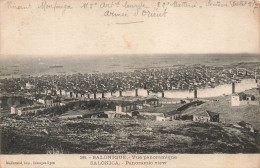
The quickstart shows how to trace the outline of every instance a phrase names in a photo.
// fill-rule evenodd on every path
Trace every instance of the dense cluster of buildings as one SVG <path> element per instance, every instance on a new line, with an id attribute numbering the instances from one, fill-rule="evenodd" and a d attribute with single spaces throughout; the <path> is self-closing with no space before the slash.
<path id="1" fill-rule="evenodd" d="M 219 85 L 225 84 L 233 82 L 238 82 L 243 79 L 248 78 L 255 78 L 259 77 L 259 69 L 253 68 L 242 68 L 230 66 L 224 67 L 197 65 L 193 65 L 191 66 L 178 66 L 170 68 L 150 69 L 138 69 L 132 72 L 115 72 L 111 73 L 89 74 L 58 75 L 51 75 L 35 77 L 31 77 L 3 79 L 0 82 L 0 88 L 2 93 L 13 93 L 17 94 L 19 93 L 23 94 L 27 92 L 36 93 L 41 93 L 65 95 L 72 97 L 79 97 L 84 95 L 88 97 L 90 93 L 94 94 L 95 92 L 97 97 L 108 96 L 101 93 L 112 94 L 118 91 L 132 90 L 141 88 L 153 92 L 161 92 L 164 90 L 192 90 L 200 88 L 213 88 Z"/>
<path id="2" fill-rule="evenodd" d="M 234 83 L 246 78 L 255 78 L 256 82 L 260 81 L 259 71 L 256 67 L 248 68 L 229 66 L 215 67 L 217 66 L 194 65 L 189 66 L 177 66 L 169 68 L 151 69 L 139 69 L 132 72 L 119 72 L 95 74 L 79 74 L 81 73 L 70 75 L 52 75 L 20 78 L 2 79 L 0 82 L 1 93 L 10 95 L 19 95 L 32 100 L 35 100 L 38 104 L 31 107 L 12 107 L 11 113 L 20 115 L 28 113 L 35 113 L 38 111 L 55 106 L 61 105 L 60 98 L 70 98 L 78 100 L 102 99 L 115 96 L 118 97 L 127 95 L 130 96 L 149 95 L 149 93 L 160 93 L 160 97 L 164 97 L 164 90 L 189 90 L 194 92 L 194 98 L 197 98 L 197 88 L 212 88 L 222 84 L 232 83 L 232 93 L 234 93 L 235 88 Z M 232 95 L 232 106 L 238 106 L 244 104 L 254 104 L 260 101 L 255 101 L 254 96 L 240 94 Z M 123 106 L 117 106 L 116 112 L 125 112 L 142 108 L 142 106 L 135 105 L 130 107 L 121 105 Z"/>

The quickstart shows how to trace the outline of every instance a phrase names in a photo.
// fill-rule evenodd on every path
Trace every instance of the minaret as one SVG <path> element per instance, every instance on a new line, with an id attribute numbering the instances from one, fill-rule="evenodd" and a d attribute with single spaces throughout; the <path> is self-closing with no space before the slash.
<path id="1" fill-rule="evenodd" d="M 94 99 L 96 99 L 96 91 L 94 94 Z"/>
<path id="2" fill-rule="evenodd" d="M 256 68 L 254 74 L 255 72 L 254 76 L 255 74 L 255 81 L 257 84 L 257 70 Z"/>
<path id="3" fill-rule="evenodd" d="M 194 89 L 194 97 L 196 100 L 197 96 L 197 89 Z"/>
<path id="4" fill-rule="evenodd" d="M 236 93 L 235 92 L 235 84 L 236 83 L 232 82 L 232 94 Z"/>

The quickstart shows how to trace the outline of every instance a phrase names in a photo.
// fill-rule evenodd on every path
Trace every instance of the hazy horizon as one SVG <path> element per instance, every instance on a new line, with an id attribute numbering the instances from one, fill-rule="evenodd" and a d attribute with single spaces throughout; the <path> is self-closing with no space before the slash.
<path id="1" fill-rule="evenodd" d="M 260 62 L 260 58 L 258 54 L 173 54 L 170 55 L 162 54 L 160 55 L 129 55 L 127 56 L 113 55 L 90 57 L 81 57 L 77 56 L 65 57 L 52 57 L 54 58 L 46 57 L 16 57 L 5 59 L 0 62 L 1 74 L 12 74 L 12 77 L 17 77 L 21 75 L 31 75 L 35 76 L 46 75 L 68 74 L 83 73 L 100 73 L 123 72 L 128 72 L 133 71 L 137 69 L 150 68 L 168 68 L 172 67 L 176 65 L 192 65 L 197 64 L 213 66 L 222 66 L 231 64 L 242 63 L 251 63 Z M 61 67 L 55 68 L 50 67 L 56 64 L 57 65 L 61 65 Z"/>
<path id="2" fill-rule="evenodd" d="M 149 54 L 93 54 L 85 55 L 81 54 L 69 55 L 45 55 L 18 55 L 20 54 L 14 55 L 7 55 L 3 57 L 4 56 L 0 55 L 0 60 L 17 59 L 21 59 L 26 58 L 24 59 L 33 58 L 37 59 L 48 58 L 52 58 L 56 59 L 61 58 L 74 58 L 72 59 L 79 58 L 91 58 L 114 57 L 167 57 L 172 56 L 170 57 L 189 56 L 232 56 L 259 56 L 259 61 L 260 59 L 260 53 L 206 53 L 208 54 L 202 53 L 182 53 L 164 54 L 151 54 L 147 53 Z"/>

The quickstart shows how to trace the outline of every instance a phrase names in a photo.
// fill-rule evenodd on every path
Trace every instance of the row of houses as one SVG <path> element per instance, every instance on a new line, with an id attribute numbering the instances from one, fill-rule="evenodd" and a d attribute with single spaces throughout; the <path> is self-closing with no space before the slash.
<path id="1" fill-rule="evenodd" d="M 27 106 L 23 107 L 17 106 L 12 106 L 11 109 L 11 114 L 15 114 L 21 116 L 21 115 L 34 114 L 47 108 L 43 105 L 34 105 L 32 106 Z"/>
<path id="2" fill-rule="evenodd" d="M 19 106 L 21 105 L 16 106 L 12 106 L 11 109 L 11 114 L 22 115 L 26 115 L 31 113 L 35 114 L 40 111 L 43 111 L 45 109 L 57 106 L 60 106 L 60 101 L 52 98 L 51 96 L 47 95 L 48 96 L 44 96 L 36 98 L 38 104 L 29 106 Z"/>
<path id="3" fill-rule="evenodd" d="M 219 114 L 217 113 L 206 110 L 197 113 L 190 116 L 189 116 L 192 121 L 199 122 L 219 122 Z M 171 121 L 181 119 L 183 118 L 181 111 L 176 110 L 174 111 L 162 114 L 158 116 L 156 116 L 156 121 Z"/>

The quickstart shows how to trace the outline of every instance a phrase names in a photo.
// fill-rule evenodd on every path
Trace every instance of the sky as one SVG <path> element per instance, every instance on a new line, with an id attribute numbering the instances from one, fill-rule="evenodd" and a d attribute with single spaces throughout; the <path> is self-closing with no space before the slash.
<path id="1" fill-rule="evenodd" d="M 189 9 L 187 8 L 167 8 L 167 13 L 166 17 L 158 18 L 152 18 L 145 16 L 114 17 L 110 16 L 104 16 L 104 12 L 107 10 L 120 13 L 126 12 L 131 14 L 136 10 L 130 9 L 110 9 L 98 8 L 90 10 L 80 8 L 84 1 L 58 1 L 58 4 L 72 5 L 73 9 L 64 11 L 57 9 L 55 11 L 50 9 L 46 10 L 36 8 L 44 1 L 37 0 L 33 1 L 11 1 L 13 6 L 17 6 L 22 5 L 24 8 L 30 4 L 30 9 L 15 9 L 8 7 L 8 1 L 3 0 L 1 3 L 0 18 L 1 16 L 1 35 L 0 58 L 32 56 L 31 57 L 41 56 L 50 57 L 69 57 L 73 55 L 95 56 L 96 55 L 113 55 L 154 54 L 168 54 L 191 53 L 199 54 L 212 53 L 260 53 L 259 40 L 259 10 L 251 7 L 222 8 L 218 7 L 204 7 L 205 2 L 201 1 L 202 8 Z M 162 12 L 165 10 L 157 9 L 155 1 L 145 1 L 146 5 L 150 7 L 148 10 Z M 139 22 L 131 24 L 117 24 L 120 23 L 128 23 L 130 22 Z M 56 1 L 46 1 L 50 4 Z M 136 0 L 131 3 L 137 3 Z"/>

